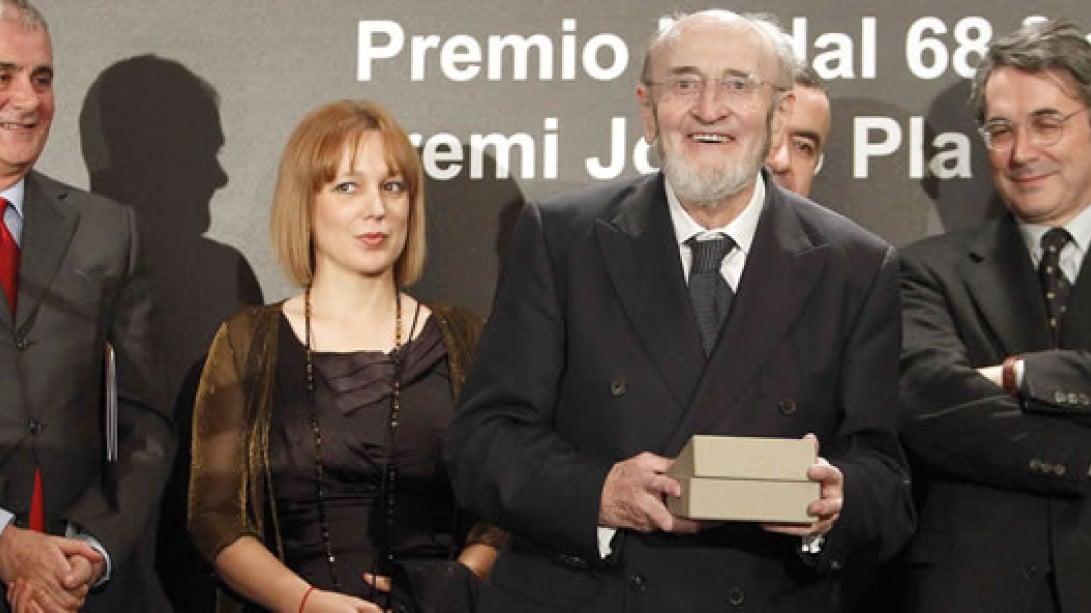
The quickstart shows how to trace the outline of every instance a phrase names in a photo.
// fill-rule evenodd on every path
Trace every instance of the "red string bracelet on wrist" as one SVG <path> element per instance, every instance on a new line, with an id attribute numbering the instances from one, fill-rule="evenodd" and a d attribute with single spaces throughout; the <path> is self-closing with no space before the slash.
<path id="1" fill-rule="evenodd" d="M 309 586 L 307 590 L 302 597 L 299 607 L 299 613 L 303 613 L 304 611 L 305 605 L 308 599 L 311 595 L 317 588 L 313 586 Z"/>

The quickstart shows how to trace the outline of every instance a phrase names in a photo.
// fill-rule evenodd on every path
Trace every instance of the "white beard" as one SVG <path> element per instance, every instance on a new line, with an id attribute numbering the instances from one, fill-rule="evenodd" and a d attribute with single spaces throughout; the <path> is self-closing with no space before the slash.
<path id="1" fill-rule="evenodd" d="M 690 163 L 680 155 L 671 155 L 663 148 L 661 136 L 655 139 L 655 148 L 662 161 L 662 169 L 679 199 L 683 202 L 695 206 L 708 208 L 719 204 L 729 197 L 738 193 L 750 184 L 763 166 L 771 145 L 770 136 L 772 111 L 766 120 L 766 129 L 762 139 L 751 146 L 749 150 L 742 152 L 742 159 L 737 162 L 727 162 L 716 167 L 701 167 Z"/>
<path id="2" fill-rule="evenodd" d="M 721 168 L 701 168 L 691 164 L 679 156 L 664 155 L 663 171 L 679 199 L 688 204 L 701 207 L 711 207 L 720 203 L 727 198 L 738 193 L 753 180 L 761 164 L 760 159 L 758 164 L 729 164 Z"/>

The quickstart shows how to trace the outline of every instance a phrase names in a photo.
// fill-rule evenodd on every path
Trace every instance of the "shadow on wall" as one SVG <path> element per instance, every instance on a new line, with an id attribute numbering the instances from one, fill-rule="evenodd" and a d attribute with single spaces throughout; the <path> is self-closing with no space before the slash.
<path id="1" fill-rule="evenodd" d="M 968 135 L 971 147 L 970 178 L 939 179 L 929 171 L 921 181 L 921 187 L 934 203 L 944 229 L 950 231 L 979 227 L 985 220 L 1002 215 L 1006 208 L 994 190 L 986 149 L 977 132 L 977 123 L 967 102 L 971 89 L 971 81 L 961 80 L 954 85 L 942 91 L 929 106 L 925 124 L 925 159 L 930 159 L 941 150 L 933 144 L 936 135 L 952 132 Z"/>
<path id="2" fill-rule="evenodd" d="M 134 207 L 153 276 L 163 348 L 166 388 L 173 396 L 179 436 L 179 452 L 163 501 L 157 552 L 152 538 L 145 554 L 157 556 L 155 566 L 177 611 L 208 611 L 213 609 L 212 578 L 185 533 L 186 496 L 188 481 L 190 429 L 196 386 L 205 353 L 220 322 L 244 305 L 261 303 L 264 299 L 253 269 L 237 249 L 204 237 L 210 222 L 210 201 L 215 191 L 227 184 L 228 178 L 216 157 L 224 142 L 218 107 L 218 97 L 212 86 L 177 62 L 147 54 L 118 62 L 103 72 L 89 90 L 80 115 L 81 146 L 90 177 L 91 190 Z"/>
<path id="3" fill-rule="evenodd" d="M 423 278 L 410 290 L 414 295 L 426 301 L 440 301 L 462 306 L 484 316 L 490 312 L 501 260 L 506 250 L 518 215 L 526 199 L 514 178 L 496 178 L 496 163 L 494 157 L 485 154 L 482 179 L 470 179 L 465 171 L 452 180 L 439 181 L 425 176 L 425 186 L 428 254 Z M 464 146 L 462 159 L 470 160 L 471 150 Z"/>
<path id="4" fill-rule="evenodd" d="M 905 196 L 918 196 L 908 175 L 909 162 L 907 117 L 912 115 L 907 109 L 871 98 L 845 97 L 831 100 L 833 123 L 822 171 L 816 176 L 811 197 L 817 202 L 839 212 L 899 247 L 936 231 L 932 207 L 923 197 L 911 198 Z M 866 176 L 854 179 L 854 131 L 858 129 L 854 122 L 856 117 L 889 118 L 898 124 L 899 135 L 876 129 L 866 134 L 869 143 L 879 143 L 888 138 L 901 137 L 901 146 L 890 155 L 869 157 L 863 170 Z"/>

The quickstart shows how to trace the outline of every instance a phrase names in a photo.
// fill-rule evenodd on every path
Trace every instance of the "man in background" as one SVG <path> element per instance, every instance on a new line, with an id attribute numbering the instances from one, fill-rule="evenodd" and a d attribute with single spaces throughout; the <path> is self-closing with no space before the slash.
<path id="1" fill-rule="evenodd" d="M 148 611 L 147 596 L 156 588 L 140 580 L 152 574 L 150 568 L 134 568 L 130 557 L 146 530 L 169 469 L 174 443 L 173 429 L 156 381 L 158 366 L 153 348 L 152 313 L 148 276 L 142 265 L 132 210 L 57 182 L 32 170 L 46 143 L 54 111 L 52 47 L 46 23 L 39 12 L 24 0 L 0 0 L 0 192 L 3 220 L 0 229 L 0 373 L 0 573 L 5 595 L 0 611 Z"/>
<path id="2" fill-rule="evenodd" d="M 972 99 L 997 190 L 1009 212 L 979 229 L 929 238 L 903 250 L 902 282 L 904 334 L 901 383 L 905 443 L 915 461 L 921 526 L 906 553 L 904 608 L 909 611 L 996 611 L 1025 613 L 1091 611 L 1091 499 L 1091 420 L 1091 273 L 1086 260 L 1091 241 L 1091 51 L 1085 30 L 1067 21 L 1051 21 L 1025 27 L 993 43 L 976 70 Z"/>
<path id="3" fill-rule="evenodd" d="M 831 125 L 830 100 L 821 79 L 811 67 L 800 63 L 793 72 L 795 102 L 782 139 L 774 144 L 765 162 L 775 182 L 784 188 L 809 199 L 813 180 L 821 168 Z"/>

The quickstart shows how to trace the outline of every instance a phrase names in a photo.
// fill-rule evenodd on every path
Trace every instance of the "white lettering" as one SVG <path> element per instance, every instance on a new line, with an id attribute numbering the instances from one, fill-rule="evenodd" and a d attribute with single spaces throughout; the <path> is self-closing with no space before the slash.
<path id="1" fill-rule="evenodd" d="M 869 177 L 869 158 L 878 156 L 883 157 L 893 154 L 901 144 L 902 137 L 901 129 L 894 119 L 886 117 L 861 116 L 854 118 L 853 169 L 853 177 L 859 179 L 865 179 Z M 881 133 L 886 137 L 880 141 L 872 142 L 869 135 L 873 130 Z"/>
<path id="2" fill-rule="evenodd" d="M 553 117 L 546 117 L 543 122 L 543 129 L 544 131 L 542 149 L 542 179 L 555 179 L 558 177 L 559 155 L 559 136 L 557 132 L 559 128 L 559 122 L 557 118 Z"/>
<path id="3" fill-rule="evenodd" d="M 619 177 L 625 166 L 625 159 L 627 123 L 625 117 L 612 117 L 611 122 L 609 152 L 609 162 L 604 164 L 599 156 L 585 158 L 585 167 L 588 174 L 591 178 L 599 180 L 607 180 Z"/>
<path id="4" fill-rule="evenodd" d="M 467 34 L 455 34 L 445 38 L 435 34 L 408 35 L 409 73 L 410 81 L 423 81 L 427 78 L 430 67 L 434 70 L 437 64 L 443 77 L 452 81 L 465 82 L 484 76 L 489 81 L 499 81 L 510 77 L 514 81 L 524 81 L 534 77 L 530 74 L 533 66 L 537 66 L 536 77 L 539 81 L 563 80 L 572 81 L 577 79 L 581 68 L 588 77 L 600 81 L 615 80 L 626 72 L 629 62 L 629 49 L 621 37 L 612 33 L 599 33 L 592 36 L 581 46 L 577 33 L 577 21 L 573 18 L 563 18 L 559 36 L 546 33 L 524 34 L 495 34 L 479 39 Z M 388 20 L 360 20 L 358 24 L 357 80 L 363 81 L 373 80 L 380 61 L 394 59 L 405 52 L 407 34 L 399 23 Z"/>
<path id="5" fill-rule="evenodd" d="M 455 178 L 461 171 L 463 167 L 464 156 L 461 143 L 456 135 L 448 133 L 438 133 L 429 138 L 422 149 L 421 153 L 423 170 L 430 177 L 437 180 L 449 180 Z M 421 138 L 416 134 L 418 143 Z"/>
<path id="6" fill-rule="evenodd" d="M 909 143 L 910 151 L 909 170 L 908 174 L 911 179 L 919 179 L 923 178 L 923 165 L 924 149 L 923 145 L 924 137 L 924 118 L 919 116 L 910 117 L 910 136 Z"/>
<path id="7" fill-rule="evenodd" d="M 411 64 L 410 77 L 411 81 L 421 81 L 425 80 L 426 63 L 428 49 L 438 49 L 441 41 L 440 37 L 436 35 L 430 35 L 421 37 L 415 36 L 412 38 L 411 49 Z"/>
<path id="8" fill-rule="evenodd" d="M 467 35 L 456 35 L 448 39 L 443 45 L 440 58 L 441 69 L 447 78 L 454 81 L 468 81 L 476 77 L 480 72 L 480 64 L 482 56 L 480 44 L 472 37 Z"/>
<path id="9" fill-rule="evenodd" d="M 932 175 L 940 179 L 967 178 L 972 178 L 972 142 L 967 135 L 956 132 L 948 132 L 937 135 L 933 140 L 933 146 L 939 150 L 932 158 L 929 163 L 929 170 Z M 949 144 L 952 148 L 946 149 Z"/>
<path id="10" fill-rule="evenodd" d="M 562 19 L 562 30 L 566 33 L 562 37 L 562 51 L 561 74 L 562 80 L 575 80 L 576 76 L 576 46 L 577 42 L 574 33 L 576 29 L 576 20 L 571 18 Z"/>
<path id="11" fill-rule="evenodd" d="M 397 22 L 387 20 L 375 21 L 360 20 L 358 24 L 357 81 L 371 81 L 373 74 L 373 61 L 377 59 L 389 59 L 395 57 L 402 49 L 404 45 L 404 31 Z M 386 37 L 386 44 L 377 45 L 375 39 L 376 35 Z"/>
<path id="12" fill-rule="evenodd" d="M 470 179 L 483 179 L 485 150 L 491 147 L 495 153 L 496 179 L 510 178 L 511 154 L 513 148 L 518 147 L 522 164 L 520 178 L 527 179 L 535 179 L 535 146 L 533 138 L 528 133 L 516 133 L 510 136 L 506 136 L 498 133 L 472 134 L 470 140 L 471 155 L 470 166 Z"/>
<path id="13" fill-rule="evenodd" d="M 497 36 L 489 36 L 488 41 L 488 60 L 487 79 L 493 81 L 497 81 L 503 79 L 504 59 L 504 50 L 508 48 L 512 49 L 512 79 L 516 81 L 523 81 L 527 79 L 530 50 L 531 46 L 536 49 L 539 68 L 539 80 L 548 80 L 552 78 L 553 70 L 553 48 L 551 40 L 545 34 L 536 34 L 530 37 L 525 37 L 517 35 Z"/>
<path id="14" fill-rule="evenodd" d="M 603 33 L 594 36 L 589 40 L 583 50 L 582 59 L 583 68 L 590 77 L 600 81 L 609 81 L 617 78 L 627 69 L 629 58 L 628 49 L 624 41 L 618 35 Z M 605 67 L 598 62 L 599 49 L 606 49 L 610 51 L 614 62 Z"/>

